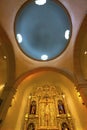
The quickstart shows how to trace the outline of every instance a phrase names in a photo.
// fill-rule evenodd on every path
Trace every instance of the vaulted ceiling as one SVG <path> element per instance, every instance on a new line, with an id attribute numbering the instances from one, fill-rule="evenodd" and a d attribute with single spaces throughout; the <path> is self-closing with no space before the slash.
<path id="1" fill-rule="evenodd" d="M 16 78 L 20 77 L 24 74 L 28 73 L 30 71 L 41 68 L 55 68 L 59 70 L 59 72 L 61 72 L 65 74 L 67 76 L 74 80 L 75 78 L 80 82 L 79 80 L 87 80 L 87 68 L 86 70 L 87 62 L 87 0 L 78 0 L 74 1 L 70 0 L 63 0 L 59 1 L 67 10 L 70 16 L 72 25 L 72 32 L 71 37 L 69 43 L 67 47 L 62 54 L 55 58 L 51 60 L 47 61 L 38 61 L 31 58 L 27 56 L 23 53 L 19 47 L 16 39 L 15 36 L 14 30 L 15 18 L 17 14 L 17 13 L 23 4 L 28 1 L 24 0 L 16 0 L 18 1 L 12 0 L 14 1 L 10 0 L 1 0 L 0 3 L 1 7 L 0 5 L 0 84 L 5 84 L 3 83 L 9 82 L 9 84 L 12 84 Z M 29 0 L 30 3 L 32 1 L 30 0 Z"/>

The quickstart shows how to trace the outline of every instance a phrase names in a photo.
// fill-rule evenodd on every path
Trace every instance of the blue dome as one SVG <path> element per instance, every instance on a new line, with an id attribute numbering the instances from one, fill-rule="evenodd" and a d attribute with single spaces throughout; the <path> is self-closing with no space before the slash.
<path id="1" fill-rule="evenodd" d="M 59 2 L 52 0 L 45 0 L 46 2 L 46 3 L 39 5 L 41 4 L 36 3 L 36 1 L 33 1 L 25 3 L 18 12 L 16 16 L 15 23 L 15 36 L 17 41 L 20 48 L 27 56 L 36 60 L 47 61 L 47 60 L 51 60 L 55 58 L 61 54 L 64 51 L 68 44 L 70 39 L 71 33 L 71 21 L 69 16 L 65 8 Z M 39 1 L 41 0 L 36 0 Z"/>

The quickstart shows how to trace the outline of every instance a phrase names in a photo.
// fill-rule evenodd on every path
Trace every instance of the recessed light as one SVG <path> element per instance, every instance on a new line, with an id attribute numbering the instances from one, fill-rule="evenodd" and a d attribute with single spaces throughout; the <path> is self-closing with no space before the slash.
<path id="1" fill-rule="evenodd" d="M 35 4 L 39 5 L 43 5 L 46 4 L 46 0 L 35 0 Z"/>
<path id="2" fill-rule="evenodd" d="M 8 57 L 5 56 L 2 58 L 6 59 Z"/>
<path id="3" fill-rule="evenodd" d="M 17 34 L 17 39 L 19 43 L 22 43 L 22 35 L 21 34 Z"/>
<path id="4" fill-rule="evenodd" d="M 87 54 L 87 51 L 85 51 L 84 54 Z"/>
<path id="5" fill-rule="evenodd" d="M 48 55 L 45 54 L 41 56 L 41 60 L 47 60 L 48 59 Z"/>
<path id="6" fill-rule="evenodd" d="M 70 33 L 70 30 L 66 30 L 65 33 L 65 39 L 67 39 L 68 40 L 70 36 L 69 37 Z"/>
<path id="7" fill-rule="evenodd" d="M 0 90 L 2 90 L 5 86 L 6 85 L 2 84 L 0 86 Z"/>

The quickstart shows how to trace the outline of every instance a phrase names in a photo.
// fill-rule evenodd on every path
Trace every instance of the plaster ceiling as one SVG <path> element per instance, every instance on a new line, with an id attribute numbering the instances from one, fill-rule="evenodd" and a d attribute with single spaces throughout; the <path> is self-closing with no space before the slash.
<path id="1" fill-rule="evenodd" d="M 69 0 L 62 0 L 60 1 L 65 7 L 69 13 L 70 17 L 71 17 L 72 25 L 72 34 L 71 38 L 69 42 L 69 44 L 65 51 L 61 55 L 50 61 L 44 62 L 36 61 L 32 59 L 27 57 L 20 49 L 15 38 L 14 29 L 14 24 L 15 18 L 16 16 L 18 11 L 21 7 L 26 1 L 27 0 L 19 0 L 15 1 L 9 0 L 9 3 L 8 0 L 1 0 L 0 3 L 0 24 L 3 29 L 7 35 L 10 40 L 10 44 L 12 45 L 14 52 L 15 57 L 16 69 L 15 74 L 16 72 L 16 78 L 22 75 L 27 72 L 37 68 L 46 67 L 50 67 L 57 68 L 66 72 L 69 74 L 73 75 L 74 73 L 74 68 L 73 57 L 75 44 L 77 36 L 79 32 L 79 30 L 84 18 L 87 13 L 87 0 L 79 0 L 75 1 Z M 85 75 L 87 75 L 86 67 L 87 65 L 87 57 L 84 58 L 84 63 L 82 63 L 84 67 L 83 66 L 83 71 L 86 72 Z M 85 46 L 81 48 L 87 48 L 87 35 L 85 35 L 85 37 L 83 41 L 86 42 L 82 45 Z M 4 73 L 3 69 L 4 65 L 2 63 L 2 66 L 0 70 L 0 74 L 1 76 L 4 75 Z M 11 63 L 13 59 L 11 57 L 9 62 Z M 1 39 L 3 36 L 3 34 L 0 34 Z M 12 70 L 9 70 L 10 73 L 12 73 Z M 3 56 L 4 55 L 0 53 L 0 55 L 1 55 Z M 84 57 L 80 58 L 83 59 L 83 58 Z M 0 62 L 1 64 L 1 60 Z M 2 73 L 3 70 L 3 74 Z M 11 53 L 10 54 L 11 56 Z"/>

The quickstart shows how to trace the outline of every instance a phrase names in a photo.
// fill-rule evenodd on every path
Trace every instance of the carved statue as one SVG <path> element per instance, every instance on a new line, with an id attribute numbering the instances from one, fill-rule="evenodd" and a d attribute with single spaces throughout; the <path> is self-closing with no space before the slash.
<path id="1" fill-rule="evenodd" d="M 63 100 L 58 100 L 58 106 L 59 114 L 65 114 L 65 110 L 64 105 L 62 101 Z"/>
<path id="2" fill-rule="evenodd" d="M 30 114 L 36 114 L 36 101 L 32 101 L 30 105 Z"/>

